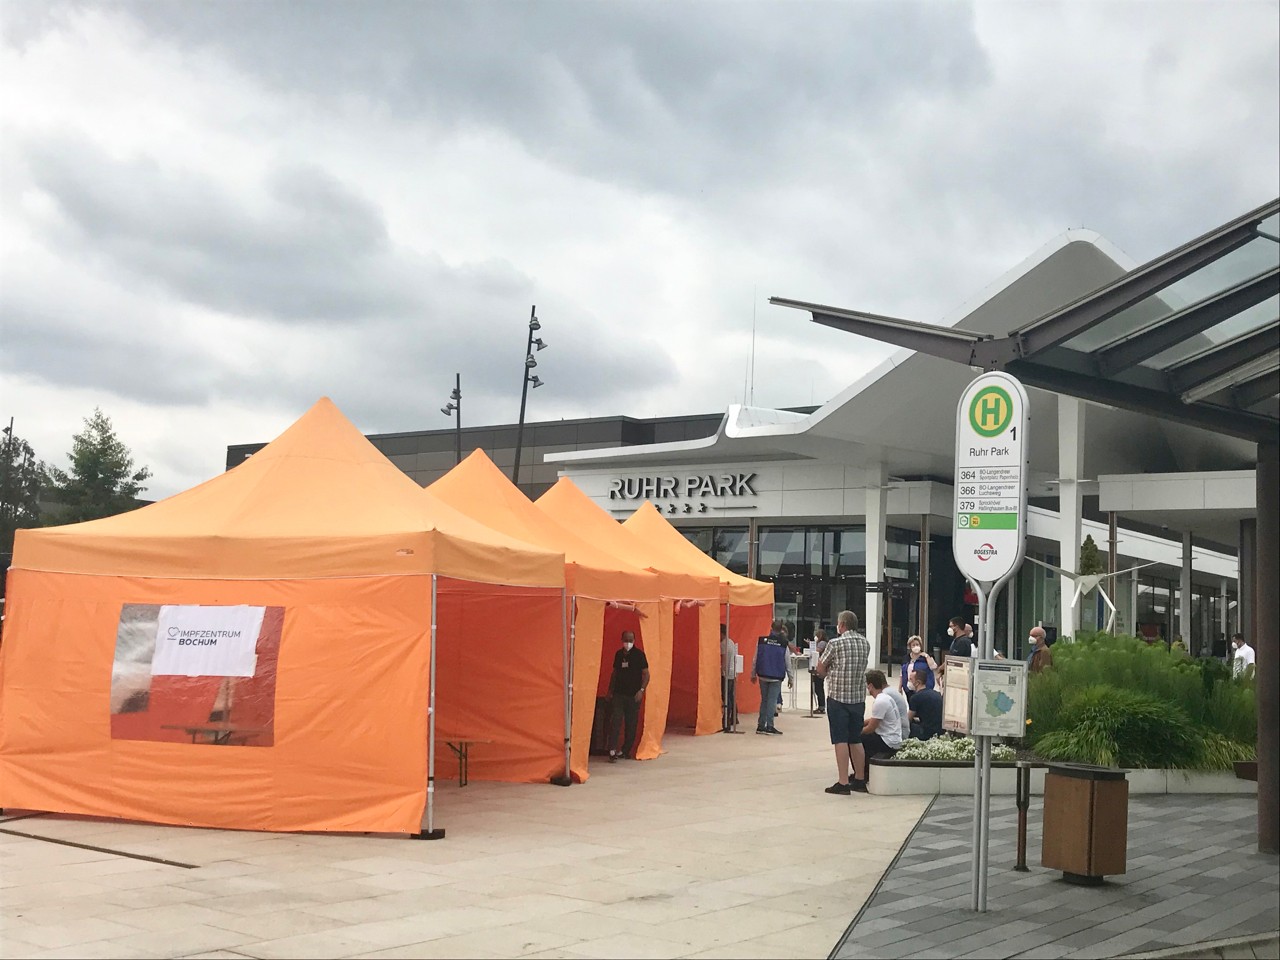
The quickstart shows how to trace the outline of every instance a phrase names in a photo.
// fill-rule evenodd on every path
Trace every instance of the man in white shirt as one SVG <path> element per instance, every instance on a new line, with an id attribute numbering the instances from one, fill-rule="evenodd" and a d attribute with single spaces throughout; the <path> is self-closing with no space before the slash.
<path id="1" fill-rule="evenodd" d="M 909 719 L 904 718 L 892 693 L 887 689 L 889 685 L 885 674 L 876 668 L 865 673 L 867 692 L 874 700 L 862 730 L 861 741 L 863 752 L 860 758 L 863 769 L 855 771 L 855 776 L 864 783 L 869 769 L 868 759 L 878 755 L 894 753 L 902 745 L 904 724 L 909 731 Z"/>
<path id="2" fill-rule="evenodd" d="M 1241 633 L 1236 633 L 1232 635 L 1233 659 L 1232 669 L 1235 676 L 1241 676 L 1247 668 L 1255 664 L 1255 653 L 1253 649 L 1245 640 Z"/>
<path id="3" fill-rule="evenodd" d="M 910 738 L 910 713 L 908 701 L 904 693 L 891 684 L 884 691 L 893 698 L 899 712 L 900 724 L 900 744 Z"/>

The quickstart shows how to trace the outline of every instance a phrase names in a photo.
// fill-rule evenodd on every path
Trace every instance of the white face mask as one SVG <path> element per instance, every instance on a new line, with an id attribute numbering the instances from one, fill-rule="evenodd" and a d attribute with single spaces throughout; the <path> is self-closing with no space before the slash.
<path id="1" fill-rule="evenodd" d="M 1028 642 L 1033 646 L 1038 645 L 1038 639 L 1033 636 L 1028 636 Z"/>
<path id="2" fill-rule="evenodd" d="M 634 644 L 630 642 L 623 642 L 622 646 L 624 650 L 629 651 L 633 648 Z"/>
<path id="3" fill-rule="evenodd" d="M 918 645 L 913 644 L 909 649 L 912 656 L 919 656 L 921 649 Z"/>
<path id="4" fill-rule="evenodd" d="M 954 627 L 948 627 L 947 632 L 948 636 L 955 637 L 956 633 Z"/>

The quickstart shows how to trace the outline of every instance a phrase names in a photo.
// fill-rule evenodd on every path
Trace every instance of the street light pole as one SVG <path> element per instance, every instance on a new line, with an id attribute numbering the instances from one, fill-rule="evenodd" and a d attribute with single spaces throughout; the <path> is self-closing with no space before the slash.
<path id="1" fill-rule="evenodd" d="M 455 435 L 455 445 L 456 463 L 460 464 L 462 457 L 462 435 L 461 404 L 460 373 L 456 373 L 455 378 L 455 387 L 451 393 L 450 400 L 440 411 L 450 417 L 456 410 Z"/>
<path id="2" fill-rule="evenodd" d="M 518 486 L 522 452 L 524 424 L 527 404 L 527 397 L 530 386 L 535 389 L 543 385 L 543 381 L 537 376 L 531 373 L 538 364 L 533 354 L 535 346 L 538 351 L 545 349 L 547 345 L 540 337 L 535 339 L 534 334 L 541 326 L 536 314 L 536 304 L 531 309 L 531 314 L 528 326 L 528 332 L 523 372 L 521 401 L 517 428 L 515 456 L 512 472 L 512 483 Z"/>

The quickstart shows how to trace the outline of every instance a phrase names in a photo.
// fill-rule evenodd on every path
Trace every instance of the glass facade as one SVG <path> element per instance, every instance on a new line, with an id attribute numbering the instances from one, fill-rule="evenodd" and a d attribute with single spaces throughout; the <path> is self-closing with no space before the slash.
<path id="1" fill-rule="evenodd" d="M 1142 572 L 1136 580 L 1129 574 L 1105 582 L 1105 587 L 1116 608 L 1116 632 L 1131 634 L 1170 644 L 1184 633 L 1178 623 L 1181 593 L 1178 580 Z M 1226 631 L 1222 629 L 1223 599 L 1222 590 L 1196 583 L 1192 589 L 1190 626 L 1184 642 L 1190 655 L 1226 657 L 1226 637 L 1236 629 L 1237 596 L 1234 583 L 1226 594 Z M 1061 631 L 1061 594 L 1058 575 L 1035 564 L 1025 563 L 1018 575 L 1018 622 L 1023 639 L 1030 628 L 1038 623 L 1055 626 Z M 1105 629 L 1111 612 L 1097 591 L 1080 600 L 1079 617 L 1082 629 L 1091 631 Z M 1052 555 L 1028 554 L 1056 566 L 1058 559 Z"/>
<path id="2" fill-rule="evenodd" d="M 759 527 L 755 577 L 775 584 L 775 601 L 778 616 L 794 622 L 797 637 L 810 638 L 818 626 L 834 631 L 836 614 L 847 608 L 861 614 L 865 607 L 866 539 L 863 526 L 810 526 L 780 525 Z M 918 601 L 919 547 L 917 533 L 889 527 L 885 559 L 885 575 L 904 584 L 886 601 L 885 637 L 891 637 L 893 651 L 904 652 L 907 636 L 918 631 Z M 746 527 L 681 527 L 681 534 L 735 573 L 748 574 L 748 532 Z"/>

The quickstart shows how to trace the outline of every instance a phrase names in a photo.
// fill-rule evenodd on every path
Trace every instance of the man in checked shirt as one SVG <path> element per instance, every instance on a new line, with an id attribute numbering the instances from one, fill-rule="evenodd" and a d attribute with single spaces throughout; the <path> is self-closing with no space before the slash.
<path id="1" fill-rule="evenodd" d="M 867 792 L 865 778 L 850 780 L 850 763 L 855 771 L 865 768 L 865 754 L 861 743 L 866 693 L 865 673 L 868 667 L 870 651 L 868 640 L 857 631 L 858 619 L 854 613 L 846 610 L 837 615 L 838 636 L 829 642 L 817 665 L 816 672 L 826 681 L 827 717 L 836 760 L 838 782 L 825 789 L 827 793 L 843 795 Z"/>

